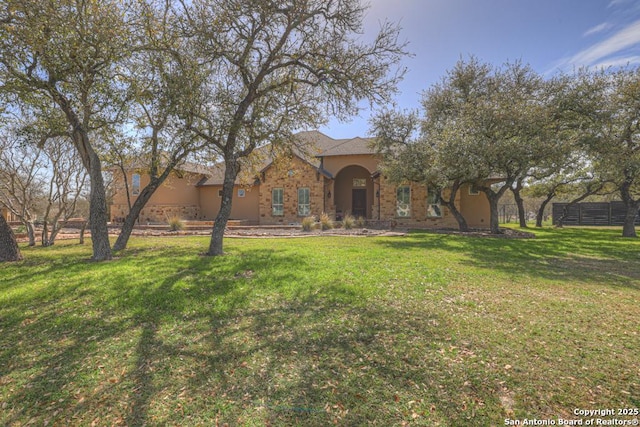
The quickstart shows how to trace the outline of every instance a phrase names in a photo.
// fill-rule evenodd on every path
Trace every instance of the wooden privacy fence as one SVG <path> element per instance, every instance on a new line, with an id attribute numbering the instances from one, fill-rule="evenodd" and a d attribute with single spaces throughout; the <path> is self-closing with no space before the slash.
<path id="1" fill-rule="evenodd" d="M 623 225 L 626 214 L 626 208 L 623 202 L 617 201 L 615 202 L 600 202 L 578 203 L 568 207 L 566 216 L 563 221 L 563 225 L 602 226 L 619 226 Z M 565 209 L 568 203 L 553 203 L 552 211 L 553 225 L 557 224 Z M 635 224 L 640 226 L 640 216 L 636 214 Z"/>

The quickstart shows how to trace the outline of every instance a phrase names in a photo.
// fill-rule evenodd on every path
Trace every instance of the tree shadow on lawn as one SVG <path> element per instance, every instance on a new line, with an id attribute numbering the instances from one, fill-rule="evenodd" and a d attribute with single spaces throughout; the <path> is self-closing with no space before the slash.
<path id="1" fill-rule="evenodd" d="M 496 411 L 500 379 L 497 373 L 471 369 L 462 361 L 473 356 L 473 352 L 451 339 L 444 320 L 437 314 L 380 304 L 357 306 L 327 300 L 320 296 L 307 294 L 269 307 L 240 308 L 231 316 L 210 315 L 207 330 L 192 341 L 170 344 L 156 331 L 151 331 L 138 347 L 139 365 L 169 364 L 184 359 L 186 375 L 172 375 L 159 385 L 154 372 L 142 370 L 133 380 L 145 390 L 144 396 L 134 403 L 127 425 L 140 425 L 146 423 L 200 425 L 206 423 L 237 425 L 253 424 L 322 426 L 333 423 L 344 425 L 364 425 L 371 424 L 398 425 L 418 418 L 463 423 L 475 417 L 499 419 L 500 411 Z M 162 396 L 172 396 L 172 402 L 160 402 Z M 159 405 L 166 407 L 163 416 L 159 412 Z M 155 372 L 163 370 L 156 365 Z"/>
<path id="2" fill-rule="evenodd" d="M 170 269 L 163 260 L 123 259 L 114 261 L 111 277 L 99 286 L 87 288 L 75 283 L 55 292 L 55 298 L 34 297 L 32 303 L 23 300 L 14 310 L 28 309 L 32 314 L 19 316 L 17 312 L 1 327 L 0 386 L 4 406 L 0 422 L 7 425 L 33 423 L 88 425 L 95 421 L 101 425 L 213 425 L 217 422 L 233 425 L 269 423 L 280 425 L 326 425 L 334 421 L 347 426 L 380 422 L 387 425 L 422 419 L 463 423 L 473 416 L 497 416 L 499 375 L 469 367 L 471 343 L 456 343 L 444 318 L 416 303 L 415 307 L 393 301 L 365 301 L 355 288 L 330 279 L 318 284 L 308 278 L 306 268 L 314 261 L 301 255 L 258 249 L 218 258 L 200 257 L 173 263 Z M 116 268 L 119 262 L 151 269 L 164 269 L 161 283 L 132 283 L 125 270 Z M 54 278 L 69 266 L 49 266 Z M 103 268 L 95 263 L 87 268 Z"/>
<path id="3" fill-rule="evenodd" d="M 400 251 L 407 250 L 442 251 L 462 255 L 465 259 L 460 262 L 473 267 L 491 270 L 512 275 L 516 277 L 534 277 L 560 281 L 575 281 L 640 290 L 640 264 L 637 259 L 640 248 L 640 241 L 620 238 L 618 230 L 589 230 L 568 228 L 560 230 L 536 230 L 536 239 L 514 239 L 494 237 L 476 237 L 436 234 L 425 231 L 413 232 L 404 239 L 380 239 L 376 241 L 380 244 Z"/>
<path id="4" fill-rule="evenodd" d="M 274 256 L 272 251 L 256 250 L 229 257 L 198 257 L 184 265 L 179 261 L 167 263 L 167 259 L 159 256 L 157 260 L 124 258 L 107 263 L 87 264 L 80 259 L 46 265 L 40 272 L 51 277 L 51 283 L 44 289 L 30 296 L 21 295 L 9 306 L 3 307 L 0 325 L 0 387 L 2 391 L 3 413 L 0 422 L 7 425 L 23 423 L 31 419 L 78 424 L 92 423 L 91 414 L 107 424 L 126 420 L 126 424 L 139 425 L 145 422 L 145 410 L 154 392 L 154 382 L 149 367 L 158 361 L 156 351 L 163 341 L 157 337 L 158 329 L 168 324 L 185 324 L 215 315 L 222 317 L 244 305 L 251 290 L 246 284 L 248 277 L 279 263 L 304 265 L 304 261 L 294 256 Z M 130 269 L 117 269 L 119 263 L 167 271 L 161 283 L 135 283 L 127 274 Z M 97 286 L 88 286 L 67 276 L 93 269 L 106 274 Z M 24 278 L 16 274 L 7 287 L 17 287 Z M 295 280 L 296 276 L 283 273 L 280 280 Z M 68 283 L 59 283 L 62 277 L 69 277 Z"/>

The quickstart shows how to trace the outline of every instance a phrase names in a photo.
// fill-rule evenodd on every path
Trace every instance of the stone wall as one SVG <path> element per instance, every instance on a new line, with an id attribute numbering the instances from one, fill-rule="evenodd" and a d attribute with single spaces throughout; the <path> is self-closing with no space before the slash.
<path id="1" fill-rule="evenodd" d="M 264 172 L 260 186 L 260 224 L 286 224 L 299 223 L 304 217 L 298 215 L 298 188 L 310 188 L 310 203 L 311 215 L 319 216 L 329 206 L 325 199 L 325 177 L 320 174 L 309 164 L 294 156 L 293 158 L 274 163 Z M 275 217 L 272 212 L 272 191 L 275 187 L 284 189 L 283 200 L 284 215 Z"/>
<path id="2" fill-rule="evenodd" d="M 169 218 L 176 216 L 184 220 L 197 220 L 201 218 L 200 211 L 200 207 L 193 205 L 189 206 L 169 205 L 153 205 L 144 208 L 141 212 L 139 219 L 140 223 L 159 223 L 166 224 Z M 111 205 L 111 222 L 122 222 L 129 211 L 127 205 Z"/>
<path id="3" fill-rule="evenodd" d="M 432 218 L 427 216 L 427 186 L 415 183 L 406 183 L 410 187 L 411 201 L 411 213 L 410 217 L 397 217 L 397 192 L 398 185 L 390 183 L 381 175 L 379 179 L 375 184 L 374 189 L 380 191 L 380 218 L 378 218 L 378 199 L 374 197 L 373 218 L 388 221 L 392 221 L 399 226 L 404 227 L 433 228 L 457 228 L 457 222 L 448 209 L 442 206 L 442 217 L 438 218 Z M 456 201 L 456 206 L 459 206 L 459 192 Z"/>

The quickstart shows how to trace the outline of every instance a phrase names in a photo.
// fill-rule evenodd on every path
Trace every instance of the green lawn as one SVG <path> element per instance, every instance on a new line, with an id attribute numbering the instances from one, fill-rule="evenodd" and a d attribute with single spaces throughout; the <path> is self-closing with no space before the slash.
<path id="1" fill-rule="evenodd" d="M 25 262 L 0 265 L 0 425 L 302 425 L 505 425 L 505 419 L 586 418 L 572 416 L 574 409 L 640 408 L 640 241 L 619 238 L 620 230 L 569 229 L 536 231 L 537 239 L 513 240 L 451 236 L 417 232 L 405 237 L 315 237 L 295 239 L 226 239 L 227 256 L 214 258 L 199 255 L 207 248 L 208 237 L 133 238 L 129 248 L 111 262 L 90 263 L 90 246 L 60 241 L 52 248 L 22 248 Z"/>

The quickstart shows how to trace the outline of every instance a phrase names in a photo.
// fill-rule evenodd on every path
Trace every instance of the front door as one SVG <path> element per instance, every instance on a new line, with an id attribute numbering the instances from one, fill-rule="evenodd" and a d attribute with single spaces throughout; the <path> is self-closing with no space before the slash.
<path id="1" fill-rule="evenodd" d="M 352 189 L 352 215 L 357 218 L 360 217 L 366 218 L 366 213 L 367 209 L 366 208 L 367 204 L 366 197 L 366 189 Z"/>

